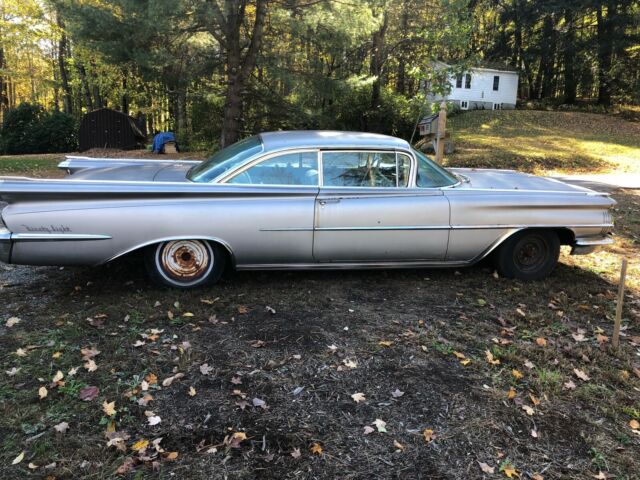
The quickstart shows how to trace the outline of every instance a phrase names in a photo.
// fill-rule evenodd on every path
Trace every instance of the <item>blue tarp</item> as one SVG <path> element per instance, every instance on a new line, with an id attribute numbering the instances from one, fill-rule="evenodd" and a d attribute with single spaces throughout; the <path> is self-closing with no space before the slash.
<path id="1" fill-rule="evenodd" d="M 176 146 L 176 150 L 179 150 L 178 145 L 173 132 L 160 132 L 154 136 L 153 142 L 152 149 L 154 153 L 162 153 L 163 151 L 164 144 L 168 142 L 175 142 Z"/>

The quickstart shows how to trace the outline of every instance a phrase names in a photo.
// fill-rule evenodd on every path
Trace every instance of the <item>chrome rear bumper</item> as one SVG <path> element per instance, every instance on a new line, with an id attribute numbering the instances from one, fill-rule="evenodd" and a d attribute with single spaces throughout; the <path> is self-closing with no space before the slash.
<path id="1" fill-rule="evenodd" d="M 0 262 L 9 263 L 10 259 L 11 249 L 12 244 L 11 237 L 11 233 L 7 228 L 0 227 Z"/>
<path id="2" fill-rule="evenodd" d="M 603 237 L 577 239 L 572 247 L 571 254 L 574 255 L 580 255 L 589 254 L 597 250 L 603 246 L 610 245 L 615 243 L 613 238 L 608 235 Z"/>

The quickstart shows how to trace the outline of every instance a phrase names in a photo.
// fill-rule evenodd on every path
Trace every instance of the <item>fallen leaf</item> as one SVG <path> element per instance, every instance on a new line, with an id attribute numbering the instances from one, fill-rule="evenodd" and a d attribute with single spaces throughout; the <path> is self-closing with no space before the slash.
<path id="1" fill-rule="evenodd" d="M 260 407 L 264 409 L 267 409 L 267 405 L 265 401 L 261 399 L 257 398 L 253 398 L 252 401 L 252 403 L 254 407 Z"/>
<path id="2" fill-rule="evenodd" d="M 149 416 L 148 418 L 148 422 L 150 426 L 154 426 L 160 423 L 161 423 L 161 417 L 157 416 Z"/>
<path id="3" fill-rule="evenodd" d="M 347 367 L 351 369 L 353 369 L 357 368 L 358 365 L 356 361 L 348 359 L 344 359 L 343 362 L 343 364 Z"/>
<path id="4" fill-rule="evenodd" d="M 585 332 L 580 330 L 579 329 L 578 333 L 573 333 L 572 335 L 573 339 L 577 342 L 583 342 L 588 340 L 585 336 Z"/>
<path id="5" fill-rule="evenodd" d="M 634 419 L 629 422 L 629 426 L 634 430 L 640 430 L 640 422 L 637 420 Z"/>
<path id="6" fill-rule="evenodd" d="M 98 367 L 94 360 L 90 359 L 84 364 L 84 368 L 88 370 L 89 372 L 93 372 L 97 370 Z"/>
<path id="7" fill-rule="evenodd" d="M 134 451 L 138 452 L 143 450 L 147 448 L 149 444 L 149 441 L 145 439 L 140 439 L 132 445 L 131 449 Z"/>
<path id="8" fill-rule="evenodd" d="M 82 388 L 79 393 L 79 399 L 83 401 L 91 401 L 98 397 L 100 392 L 99 388 L 95 386 L 89 386 Z"/>
<path id="9" fill-rule="evenodd" d="M 56 431 L 60 433 L 64 433 L 68 430 L 69 426 L 70 425 L 66 422 L 61 422 L 53 427 Z"/>
<path id="10" fill-rule="evenodd" d="M 15 465 L 20 463 L 24 459 L 25 453 L 23 450 L 17 457 L 16 456 L 12 462 L 12 465 Z"/>
<path id="11" fill-rule="evenodd" d="M 22 348 L 18 348 L 15 353 L 16 355 L 20 357 L 24 357 L 27 356 L 28 352 L 24 349 Z"/>
<path id="12" fill-rule="evenodd" d="M 433 430 L 431 429 L 426 429 L 422 432 L 424 440 L 428 443 L 432 442 L 436 437 L 436 436 Z"/>
<path id="13" fill-rule="evenodd" d="M 64 376 L 63 372 L 59 371 L 57 371 L 57 372 L 53 378 L 52 381 L 54 383 L 61 381 L 64 377 Z"/>
<path id="14" fill-rule="evenodd" d="M 517 308 L 516 311 L 520 316 L 525 317 L 526 317 L 526 313 L 520 308 Z"/>
<path id="15" fill-rule="evenodd" d="M 536 337 L 536 343 L 538 346 L 545 347 L 547 346 L 547 341 L 546 339 L 542 337 L 538 337 L 537 339 Z"/>
<path id="16" fill-rule="evenodd" d="M 229 437 L 225 438 L 225 442 L 228 447 L 233 448 L 239 448 L 242 441 L 246 440 L 247 438 L 246 433 L 242 432 L 235 432 Z"/>
<path id="17" fill-rule="evenodd" d="M 242 384 L 242 380 L 241 377 L 237 376 L 233 376 L 230 382 L 235 385 L 240 385 Z"/>
<path id="18" fill-rule="evenodd" d="M 151 385 L 157 384 L 157 377 L 154 373 L 150 373 L 145 376 L 145 380 Z"/>
<path id="19" fill-rule="evenodd" d="M 297 459 L 301 457 L 301 452 L 299 448 L 294 448 L 290 455 L 294 458 Z"/>
<path id="20" fill-rule="evenodd" d="M 512 387 L 511 386 L 507 394 L 508 399 L 510 400 L 514 399 L 517 395 L 517 394 L 516 390 Z"/>
<path id="21" fill-rule="evenodd" d="M 405 446 L 396 440 L 394 440 L 393 444 L 396 449 L 403 451 L 405 450 Z"/>
<path id="22" fill-rule="evenodd" d="M 184 374 L 179 372 L 174 375 L 163 380 L 162 385 L 162 386 L 167 387 L 171 385 L 174 381 L 180 379 L 184 377 Z"/>
<path id="23" fill-rule="evenodd" d="M 386 427 L 386 422 L 380 419 L 376 419 L 373 423 L 373 425 L 375 425 L 379 433 L 385 433 L 387 432 Z"/>
<path id="24" fill-rule="evenodd" d="M 244 314 L 248 313 L 248 308 L 245 306 L 239 306 L 238 309 L 238 313 L 240 314 Z"/>
<path id="25" fill-rule="evenodd" d="M 570 381 L 564 383 L 563 386 L 564 389 L 569 390 L 574 390 L 576 389 L 576 385 L 575 384 L 572 380 L 568 380 Z"/>
<path id="26" fill-rule="evenodd" d="M 250 341 L 250 346 L 254 348 L 261 348 L 265 346 L 266 344 L 267 343 L 262 340 L 255 340 L 251 342 Z"/>
<path id="27" fill-rule="evenodd" d="M 576 369 L 573 370 L 574 374 L 580 379 L 586 382 L 590 380 L 590 377 L 583 371 L 576 368 Z"/>
<path id="28" fill-rule="evenodd" d="M 351 395 L 351 398 L 357 403 L 359 403 L 365 401 L 366 399 L 364 394 L 360 392 L 359 392 Z"/>
<path id="29" fill-rule="evenodd" d="M 399 398 L 403 396 L 405 392 L 400 391 L 397 387 L 395 390 L 396 391 L 391 392 L 392 397 L 395 398 Z"/>
<path id="30" fill-rule="evenodd" d="M 541 401 L 532 394 L 529 394 L 529 396 L 534 406 L 536 406 L 540 405 Z"/>
<path id="31" fill-rule="evenodd" d="M 179 454 L 178 452 L 174 451 L 172 452 L 167 452 L 163 457 L 163 459 L 170 461 L 176 460 L 178 458 Z"/>
<path id="32" fill-rule="evenodd" d="M 38 393 L 39 397 L 41 400 L 47 397 L 48 393 L 47 389 L 43 386 L 39 388 Z"/>
<path id="33" fill-rule="evenodd" d="M 86 361 L 100 354 L 100 353 L 101 352 L 94 347 L 90 347 L 92 348 L 82 348 L 81 351 L 82 359 Z"/>
<path id="34" fill-rule="evenodd" d="M 533 438 L 537 438 L 539 437 L 538 433 L 536 429 L 532 429 L 530 433 Z"/>
<path id="35" fill-rule="evenodd" d="M 492 365 L 498 365 L 500 364 L 500 360 L 499 359 L 495 359 L 491 351 L 487 350 L 485 352 L 487 362 Z"/>
<path id="36" fill-rule="evenodd" d="M 519 477 L 520 477 L 520 475 L 514 467 L 510 465 L 508 465 L 502 468 L 502 472 L 509 478 L 513 478 L 514 476 Z"/>
<path id="37" fill-rule="evenodd" d="M 522 405 L 522 407 L 521 407 L 527 414 L 531 416 L 535 414 L 535 410 L 531 407 L 527 405 Z"/>
<path id="38" fill-rule="evenodd" d="M 462 353 L 457 351 L 453 351 L 452 354 L 457 358 L 461 360 L 465 359 L 467 357 Z"/>
<path id="39" fill-rule="evenodd" d="M 197 393 L 195 388 L 192 385 L 189 389 L 188 393 L 191 397 L 196 396 Z"/>
<path id="40" fill-rule="evenodd" d="M 386 347 L 390 347 L 394 344 L 392 343 L 394 342 L 390 341 L 383 340 L 378 342 L 380 346 Z"/>
<path id="41" fill-rule="evenodd" d="M 314 443 L 310 448 L 310 452 L 313 454 L 320 455 L 322 455 L 323 451 L 322 447 L 318 443 Z"/>
<path id="42" fill-rule="evenodd" d="M 54 359 L 58 359 L 62 356 L 62 352 L 58 351 L 52 354 L 52 358 Z"/>
<path id="43" fill-rule="evenodd" d="M 517 369 L 513 369 L 512 372 L 511 371 L 513 377 L 517 380 L 522 379 L 524 375 L 518 370 Z"/>
<path id="44" fill-rule="evenodd" d="M 115 405 L 115 401 L 111 402 L 107 402 L 106 399 L 103 403 L 102 407 L 103 411 L 106 415 L 110 417 L 115 415 L 116 413 Z"/>
<path id="45" fill-rule="evenodd" d="M 16 375 L 20 370 L 22 368 L 13 367 L 9 370 L 5 371 L 6 374 L 11 377 Z"/>
<path id="46" fill-rule="evenodd" d="M 364 427 L 363 428 L 363 434 L 366 435 L 373 433 L 375 430 L 375 429 L 368 425 Z"/>
<path id="47" fill-rule="evenodd" d="M 118 468 L 116 471 L 116 475 L 121 476 L 127 475 L 129 473 L 134 469 L 136 464 L 136 460 L 132 457 L 127 457 L 124 461 Z"/>
<path id="48" fill-rule="evenodd" d="M 544 480 L 544 478 L 541 474 L 537 473 L 534 473 L 531 478 L 533 480 Z"/>
<path id="49" fill-rule="evenodd" d="M 6 322 L 6 327 L 8 327 L 10 328 L 16 325 L 21 322 L 21 319 L 16 317 L 10 317 Z"/>
<path id="50" fill-rule="evenodd" d="M 602 345 L 608 342 L 609 341 L 609 337 L 601 334 L 597 334 L 596 337 L 596 338 L 600 345 Z"/>
<path id="51" fill-rule="evenodd" d="M 206 363 L 199 367 L 201 374 L 206 375 L 208 375 L 215 369 Z"/>
<path id="52" fill-rule="evenodd" d="M 535 364 L 529 360 L 526 360 L 524 363 L 525 367 L 528 369 L 533 369 L 535 366 Z"/>
<path id="53" fill-rule="evenodd" d="M 482 472 L 489 474 L 493 474 L 495 470 L 495 468 L 490 466 L 487 464 L 483 462 L 478 462 Z"/>
<path id="54" fill-rule="evenodd" d="M 75 376 L 77 374 L 78 370 L 79 367 L 74 367 L 70 369 L 67 374 L 69 376 Z"/>

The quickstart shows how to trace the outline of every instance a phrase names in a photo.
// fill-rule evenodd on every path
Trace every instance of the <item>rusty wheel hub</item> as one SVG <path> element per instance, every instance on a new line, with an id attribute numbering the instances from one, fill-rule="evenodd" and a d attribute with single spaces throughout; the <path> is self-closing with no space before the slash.
<path id="1" fill-rule="evenodd" d="M 210 271 L 213 261 L 210 247 L 205 242 L 197 240 L 178 240 L 168 242 L 164 245 L 159 253 L 158 258 L 161 267 L 164 272 L 173 279 L 182 282 L 191 282 L 200 279 Z"/>

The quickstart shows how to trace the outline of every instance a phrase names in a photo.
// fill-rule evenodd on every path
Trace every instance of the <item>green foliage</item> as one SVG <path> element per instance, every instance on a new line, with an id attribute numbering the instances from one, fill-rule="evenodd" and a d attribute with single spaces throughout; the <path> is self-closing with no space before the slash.
<path id="1" fill-rule="evenodd" d="M 50 112 L 45 112 L 42 106 L 23 103 L 16 108 L 6 112 L 0 135 L 0 152 L 13 155 L 18 154 L 68 152 L 77 149 L 77 122 L 73 116 L 58 111 Z"/>

